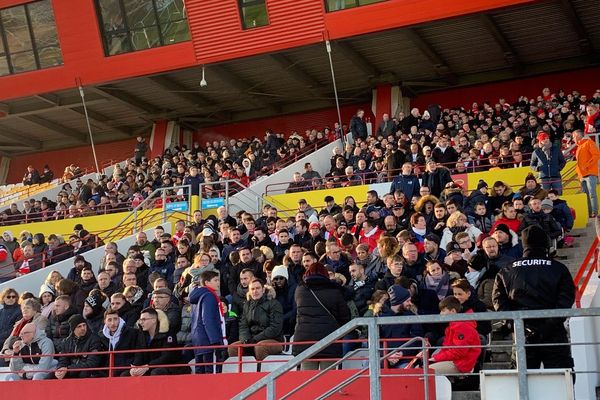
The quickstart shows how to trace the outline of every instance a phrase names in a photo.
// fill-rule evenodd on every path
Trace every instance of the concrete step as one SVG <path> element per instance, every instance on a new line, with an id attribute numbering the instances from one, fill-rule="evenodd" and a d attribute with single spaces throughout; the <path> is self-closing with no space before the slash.
<path id="1" fill-rule="evenodd" d="M 496 363 L 501 363 L 510 362 L 511 360 L 511 354 L 509 353 L 493 353 L 491 357 L 491 362 Z"/>
<path id="2" fill-rule="evenodd" d="M 457 392 L 452 392 L 452 400 L 481 400 L 481 395 L 479 391 L 455 391 Z"/>
<path id="3" fill-rule="evenodd" d="M 485 362 L 487 363 L 483 363 L 483 370 L 495 370 L 506 369 L 510 369 L 510 362 Z"/>

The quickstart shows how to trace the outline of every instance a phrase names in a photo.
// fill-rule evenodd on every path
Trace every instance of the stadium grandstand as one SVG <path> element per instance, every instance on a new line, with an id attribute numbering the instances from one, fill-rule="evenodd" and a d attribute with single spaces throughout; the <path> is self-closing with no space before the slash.
<path id="1" fill-rule="evenodd" d="M 595 0 L 419 0 L 93 0 L 0 0 L 0 390 L 6 398 L 70 398 L 80 392 L 94 400 L 117 394 L 158 399 L 197 393 L 211 399 L 323 399 L 327 398 L 494 399 L 596 399 L 600 381 L 600 283 L 598 185 L 600 154 L 600 8 Z"/>

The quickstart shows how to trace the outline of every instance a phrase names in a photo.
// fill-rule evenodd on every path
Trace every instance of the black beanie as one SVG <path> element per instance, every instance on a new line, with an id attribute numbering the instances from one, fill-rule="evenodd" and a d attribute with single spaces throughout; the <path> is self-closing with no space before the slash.
<path id="1" fill-rule="evenodd" d="M 105 311 L 103 305 L 104 300 L 101 295 L 95 294 L 94 294 L 89 296 L 85 299 L 85 303 L 93 309 L 93 312 L 92 317 L 94 317 L 102 313 Z"/>
<path id="2" fill-rule="evenodd" d="M 550 246 L 550 240 L 548 236 L 544 230 L 540 227 L 536 225 L 531 225 L 523 230 L 521 234 L 521 238 L 524 250 L 536 248 L 537 249 L 543 249 L 547 251 Z"/>
<path id="3" fill-rule="evenodd" d="M 486 187 L 484 188 L 488 188 L 488 184 L 483 180 L 479 180 L 478 184 L 477 185 L 477 190 L 481 190 L 479 189 Z"/>
<path id="4" fill-rule="evenodd" d="M 68 323 L 70 327 L 70 332 L 72 333 L 77 326 L 82 323 L 85 323 L 86 321 L 83 316 L 79 314 L 74 314 L 76 315 L 72 315 L 68 320 Z"/>

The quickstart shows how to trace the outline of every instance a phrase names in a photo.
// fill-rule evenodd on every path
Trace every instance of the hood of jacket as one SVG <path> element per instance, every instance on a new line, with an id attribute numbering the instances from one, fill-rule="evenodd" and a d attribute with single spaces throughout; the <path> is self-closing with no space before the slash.
<path id="1" fill-rule="evenodd" d="M 514 194 L 513 190 L 512 190 L 511 186 L 504 182 L 500 182 L 504 185 L 505 189 L 504 193 L 501 195 L 496 194 L 496 193 L 493 189 L 490 197 L 497 197 L 501 196 L 505 197 L 510 196 L 512 197 Z"/>
<path id="2" fill-rule="evenodd" d="M 262 297 L 259 301 L 260 303 L 263 299 L 266 300 L 271 300 L 276 299 L 276 291 L 274 287 L 270 285 L 264 285 L 264 288 L 265 292 Z M 252 300 L 249 289 L 246 294 L 246 297 L 247 301 L 252 301 Z"/>
<path id="3" fill-rule="evenodd" d="M 156 310 L 158 317 L 158 333 L 166 333 L 168 332 L 170 327 L 168 318 L 165 312 L 161 310 L 157 309 Z"/>
<path id="4" fill-rule="evenodd" d="M 417 202 L 415 206 L 415 211 L 420 212 L 422 213 L 425 205 L 427 202 L 431 202 L 435 205 L 436 204 L 440 201 L 436 196 L 430 195 L 425 195 L 427 196 L 422 196 Z"/>

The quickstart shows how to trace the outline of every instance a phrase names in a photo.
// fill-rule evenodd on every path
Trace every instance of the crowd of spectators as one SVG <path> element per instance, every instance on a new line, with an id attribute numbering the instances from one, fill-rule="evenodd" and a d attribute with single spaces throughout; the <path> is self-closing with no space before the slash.
<path id="1" fill-rule="evenodd" d="M 401 129 L 390 134 L 393 139 L 362 137 L 362 130 L 352 131 L 354 145 L 332 160 L 332 167 L 347 169 L 356 158 L 356 165 L 387 164 L 382 175 L 401 168 L 385 194 L 370 190 L 364 199 L 324 197 L 324 207 L 313 207 L 301 198 L 293 216 L 285 217 L 273 206 L 265 205 L 259 217 L 243 211 L 231 216 L 223 206 L 216 215 L 203 219 L 201 211 L 194 211 L 190 222 L 177 221 L 172 235 L 157 226 L 151 239 L 139 232 L 134 245 L 122 251 L 108 242 L 101 265 L 91 265 L 82 253 L 74 258 L 73 267 L 66 277 L 51 269 L 37 296 L 7 288 L 0 296 L 2 355 L 70 353 L 76 351 L 150 349 L 154 352 L 121 353 L 115 358 L 116 374 L 137 376 L 185 373 L 189 368 L 164 366 L 196 360 L 196 373 L 218 372 L 220 367 L 212 362 L 224 360 L 227 354 L 212 347 L 180 352 L 161 350 L 176 347 L 229 345 L 228 355 L 253 354 L 259 362 L 282 351 L 285 337 L 298 342 L 317 341 L 356 316 L 387 316 L 507 310 L 529 293 L 508 290 L 507 265 L 532 254 L 550 261 L 555 247 L 568 244 L 567 235 L 573 224 L 573 214 L 555 187 L 544 189 L 534 174 L 528 175 L 522 188 L 516 191 L 500 180 L 490 186 L 482 180 L 468 196 L 454 182 L 442 159 L 452 153 L 449 138 L 457 147 L 474 133 L 484 152 L 493 142 L 480 140 L 491 132 L 514 138 L 498 147 L 508 146 L 514 162 L 515 152 L 544 146 L 545 141 L 560 142 L 575 128 L 593 132 L 595 121 L 588 127 L 585 97 L 559 94 L 554 97 L 545 91 L 539 101 L 521 98 L 515 106 L 501 101 L 496 107 L 474 105 L 473 109 L 440 111 L 442 126 L 427 123 L 437 116 L 420 117 L 417 109 L 397 122 Z M 474 322 L 447 326 L 410 324 L 382 326 L 380 336 L 387 339 L 427 338 L 430 343 L 444 346 L 487 344 L 492 324 Z M 40 364 L 23 367 L 31 358 L 12 358 L 10 380 L 106 376 L 107 357 L 62 356 L 46 360 L 44 366 L 55 371 L 44 374 Z M 483 359 L 478 348 L 455 352 L 443 350 L 432 357 L 433 367 L 439 373 L 466 373 L 477 369 Z M 248 156 L 244 143 L 250 148 L 259 141 L 231 141 L 237 152 L 211 150 L 208 156 L 197 148 L 190 150 L 189 159 L 199 161 L 206 179 L 226 160 Z M 544 296 L 542 308 L 570 308 L 574 300 L 573 280 L 563 265 L 560 274 L 545 277 L 560 294 Z M 148 161 L 151 177 L 186 182 L 185 165 L 180 165 L 182 155 L 176 154 L 161 163 Z M 302 369 L 323 368 L 360 344 L 347 343 L 329 347 L 301 365 Z M 127 177 L 118 189 L 133 188 L 141 167 L 132 163 L 115 175 Z M 312 182 L 352 182 L 351 177 L 332 176 L 318 177 L 308 164 L 303 179 Z M 388 358 L 390 367 L 402 367 L 414 354 L 410 350 Z M 429 160 L 419 145 L 436 144 Z M 366 339 L 363 331 L 353 331 L 345 339 Z M 570 367 L 562 352 L 560 361 L 544 366 Z M 291 353 L 297 355 L 307 346 L 294 344 Z M 414 170 L 425 165 L 425 171 L 419 180 Z M 107 190 L 115 190 L 115 181 L 107 181 Z M 461 160 L 479 168 L 476 160 Z M 554 114 L 556 103 L 565 113 Z M 268 133 L 265 150 L 274 138 Z M 455 155 L 470 154 L 459 147 Z M 277 150 L 262 155 L 276 156 Z M 545 112 L 554 112 L 547 121 Z M 549 138 L 537 134 L 541 129 Z"/>
<path id="2" fill-rule="evenodd" d="M 158 188 L 191 185 L 191 195 L 199 195 L 199 184 L 204 184 L 202 196 L 206 198 L 223 197 L 226 187 L 222 182 L 231 179 L 239 181 L 241 185 L 234 183 L 229 184 L 230 194 L 249 186 L 251 182 L 275 171 L 284 163 L 304 154 L 310 149 L 327 143 L 327 138 L 333 134 L 327 130 L 321 133 L 314 129 L 305 131 L 304 136 L 294 132 L 286 139 L 281 135 L 268 130 L 263 140 L 256 138 L 208 142 L 202 147 L 196 142 L 190 150 L 184 145 L 165 150 L 164 155 L 148 159 L 146 155 L 148 149 L 143 138 L 139 136 L 133 158 L 126 160 L 125 164 L 114 168 L 112 176 L 102 175 L 99 180 L 89 179 L 85 182 L 80 179 L 76 179 L 74 187 L 68 182 L 82 175 L 82 171 L 74 165 L 67 166 L 61 182 L 64 186 L 54 199 L 46 198 L 24 200 L 20 206 L 14 202 L 0 214 L 0 223 L 5 226 L 23 223 L 40 222 L 106 214 L 127 211 L 141 203 Z M 28 185 L 53 181 L 53 173 L 46 164 L 42 176 L 33 166 L 29 166 L 22 182 Z M 181 200 L 188 194 L 182 189 L 168 191 L 166 202 Z M 155 202 L 147 202 L 146 208 L 162 207 L 162 196 L 157 195 Z"/>
<path id="3" fill-rule="evenodd" d="M 561 90 L 553 95 L 548 88 L 544 88 L 541 95 L 536 98 L 519 97 L 517 101 L 511 104 L 501 97 L 497 102 L 473 103 L 470 109 L 459 107 L 442 109 L 434 104 L 422 112 L 414 107 L 408 116 L 401 112 L 395 119 L 384 113 L 383 119 L 374 125 L 372 135 L 368 135 L 364 111 L 359 109 L 349 125 L 350 134 L 344 148 L 334 148 L 330 168 L 324 176 L 312 170 L 312 164 L 306 163 L 304 171 L 295 173 L 287 192 L 385 182 L 390 181 L 400 173 L 402 165 L 406 162 L 412 163 L 416 174 L 419 178 L 431 171 L 429 160 L 451 173 L 456 174 L 529 166 L 534 150 L 543 146 L 537 140 L 543 133 L 549 142 L 568 154 L 574 147 L 573 132 L 580 130 L 585 133 L 600 132 L 600 90 L 589 97 L 576 91 L 568 94 Z M 548 177 L 560 182 L 560 175 L 550 176 L 542 169 L 536 167 L 545 189 L 553 188 L 545 185 Z M 444 186 L 430 184 L 434 195 L 439 196 Z"/>

